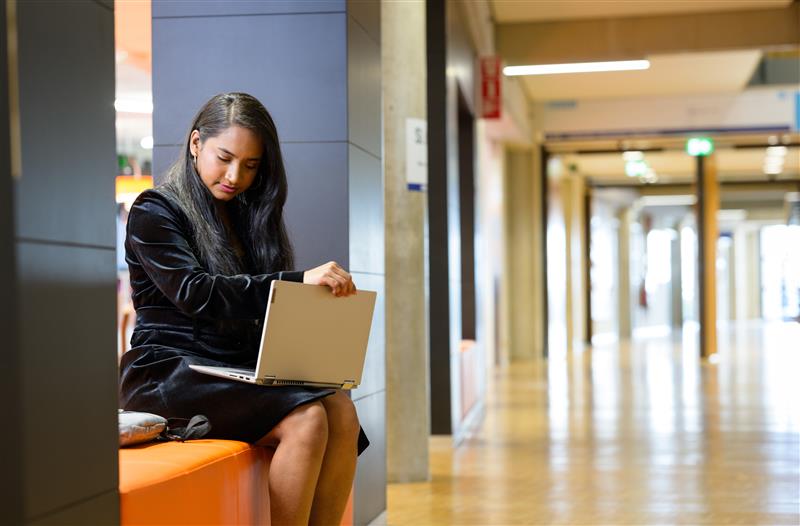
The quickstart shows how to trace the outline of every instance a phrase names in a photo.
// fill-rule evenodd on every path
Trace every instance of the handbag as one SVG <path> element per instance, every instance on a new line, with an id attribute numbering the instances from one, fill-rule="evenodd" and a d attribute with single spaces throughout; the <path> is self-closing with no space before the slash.
<path id="1" fill-rule="evenodd" d="M 169 422 L 165 417 L 150 413 L 131 411 L 127 411 L 120 409 L 118 413 L 120 446 L 125 447 L 156 440 L 165 441 L 183 441 L 202 438 L 210 431 L 211 425 L 206 416 L 202 415 L 196 415 L 188 420 L 185 426 L 172 427 L 171 422 L 187 421 L 183 418 L 171 418 Z"/>

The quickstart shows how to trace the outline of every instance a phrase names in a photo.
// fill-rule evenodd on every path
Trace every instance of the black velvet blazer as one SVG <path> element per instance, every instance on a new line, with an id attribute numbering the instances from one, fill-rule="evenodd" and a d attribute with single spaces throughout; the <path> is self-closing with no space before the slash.
<path id="1" fill-rule="evenodd" d="M 179 206 L 155 188 L 142 193 L 133 204 L 128 219 L 125 247 L 130 276 L 133 303 L 137 316 L 136 332 L 159 329 L 147 339 L 147 343 L 170 347 L 176 350 L 207 357 L 218 361 L 239 365 L 255 359 L 271 282 L 276 279 L 302 282 L 303 271 L 280 271 L 268 274 L 243 274 L 231 276 L 212 274 L 201 265 L 191 242 L 191 226 Z M 132 344 L 137 340 L 135 333 Z"/>

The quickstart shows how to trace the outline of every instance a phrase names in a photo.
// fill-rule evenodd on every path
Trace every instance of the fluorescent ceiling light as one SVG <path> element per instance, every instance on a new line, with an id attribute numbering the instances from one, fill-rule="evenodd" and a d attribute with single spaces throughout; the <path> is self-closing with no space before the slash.
<path id="1" fill-rule="evenodd" d="M 115 110 L 118 112 L 129 113 L 152 114 L 153 110 L 153 105 L 152 101 L 148 100 L 124 99 L 116 99 L 114 103 Z"/>
<path id="2" fill-rule="evenodd" d="M 651 195 L 647 196 L 642 196 L 639 200 L 640 204 L 647 207 L 662 206 L 690 206 L 696 204 L 696 196 L 692 195 Z"/>
<path id="3" fill-rule="evenodd" d="M 788 149 L 784 146 L 770 146 L 772 147 L 767 147 L 766 151 L 766 155 L 772 157 L 784 157 L 787 153 Z"/>
<path id="4" fill-rule="evenodd" d="M 591 62 L 577 63 L 553 64 L 512 66 L 507 66 L 503 68 L 503 73 L 507 76 L 537 75 L 578 73 L 621 71 L 642 70 L 649 69 L 651 63 L 647 60 L 629 60 L 627 61 Z"/>

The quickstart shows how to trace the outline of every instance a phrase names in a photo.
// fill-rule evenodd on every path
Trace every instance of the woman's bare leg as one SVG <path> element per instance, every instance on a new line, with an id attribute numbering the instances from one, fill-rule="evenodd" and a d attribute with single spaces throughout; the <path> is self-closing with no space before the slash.
<path id="1" fill-rule="evenodd" d="M 274 448 L 275 452 L 270 465 L 269 478 L 270 509 L 272 525 L 308 525 L 315 492 L 328 441 L 328 422 L 326 411 L 321 402 L 313 402 L 299 407 L 288 415 L 260 441 L 256 444 Z"/>
<path id="2" fill-rule="evenodd" d="M 357 443 L 360 426 L 353 402 L 345 393 L 340 391 L 335 394 L 322 399 L 328 421 L 328 439 L 311 509 L 309 524 L 328 526 L 339 525 L 348 500 L 354 477 L 357 458 Z"/>

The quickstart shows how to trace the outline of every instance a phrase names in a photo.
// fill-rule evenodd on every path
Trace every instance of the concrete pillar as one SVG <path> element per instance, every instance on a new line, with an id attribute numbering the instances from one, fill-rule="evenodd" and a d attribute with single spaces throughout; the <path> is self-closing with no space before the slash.
<path id="1" fill-rule="evenodd" d="M 409 190 L 406 179 L 406 118 L 426 118 L 425 59 L 425 5 L 423 1 L 400 2 L 384 0 L 381 5 L 382 71 L 384 146 L 384 182 L 386 289 L 387 473 L 388 482 L 407 482 L 428 480 L 428 453 L 430 423 L 428 377 L 428 347 L 426 323 L 425 239 L 426 197 L 425 192 Z"/>
<path id="2" fill-rule="evenodd" d="M 619 340 L 630 339 L 632 334 L 631 321 L 631 290 L 630 286 L 631 282 L 630 269 L 630 226 L 632 218 L 632 214 L 630 208 L 624 208 L 618 212 L 617 216 L 619 224 L 618 237 L 618 270 L 618 320 Z"/>
<path id="3" fill-rule="evenodd" d="M 726 256 L 728 267 L 727 281 L 724 285 L 728 291 L 728 319 L 732 321 L 738 320 L 736 307 L 739 295 L 736 284 L 736 257 L 733 239 L 731 238 L 727 247 Z"/>
<path id="4" fill-rule="evenodd" d="M 586 264 L 585 260 L 588 256 L 585 252 L 585 223 L 584 219 L 585 209 L 584 205 L 585 183 L 582 177 L 572 174 L 562 176 L 562 194 L 566 232 L 567 264 L 567 280 L 566 284 L 567 294 L 567 347 L 569 351 L 582 349 L 585 338 L 586 315 L 585 296 L 586 278 L 584 269 Z"/>
<path id="5" fill-rule="evenodd" d="M 698 279 L 700 335 L 700 352 L 702 357 L 706 358 L 717 352 L 716 320 L 717 316 L 716 299 L 716 267 L 718 228 L 717 219 L 717 213 L 719 209 L 719 186 L 717 181 L 716 160 L 713 154 L 707 157 L 700 156 L 696 158 L 697 166 L 697 206 L 698 228 Z"/>
<path id="6" fill-rule="evenodd" d="M 683 322 L 682 295 L 681 253 L 680 230 L 680 225 L 675 225 L 675 236 L 671 242 L 671 324 L 674 329 L 681 329 Z"/>
<path id="7" fill-rule="evenodd" d="M 540 147 L 534 147 L 531 151 L 531 175 L 533 179 L 532 231 L 532 240 L 533 248 L 530 262 L 533 272 L 533 316 L 529 321 L 532 327 L 533 335 L 533 351 L 535 359 L 542 367 L 547 354 L 546 348 L 548 315 L 547 311 L 546 266 L 546 256 L 544 248 L 546 244 L 545 231 L 545 219 L 546 209 L 544 205 L 546 198 L 544 174 L 545 159 L 544 150 Z"/>
<path id="8" fill-rule="evenodd" d="M 536 248 L 534 237 L 534 223 L 535 213 L 532 157 L 529 151 L 524 149 L 508 149 L 505 156 L 504 193 L 506 201 L 505 230 L 505 242 L 507 269 L 502 278 L 508 282 L 505 289 L 508 293 L 508 304 L 507 313 L 509 325 L 509 356 L 511 360 L 531 360 L 536 356 L 534 327 L 531 322 L 534 318 L 535 300 L 534 280 L 535 272 L 533 257 Z"/>
<path id="9" fill-rule="evenodd" d="M 760 258 L 759 231 L 757 226 L 747 224 L 734 230 L 733 249 L 735 264 L 736 302 L 735 307 L 736 319 L 741 320 L 757 319 L 761 317 L 760 276 Z"/>

